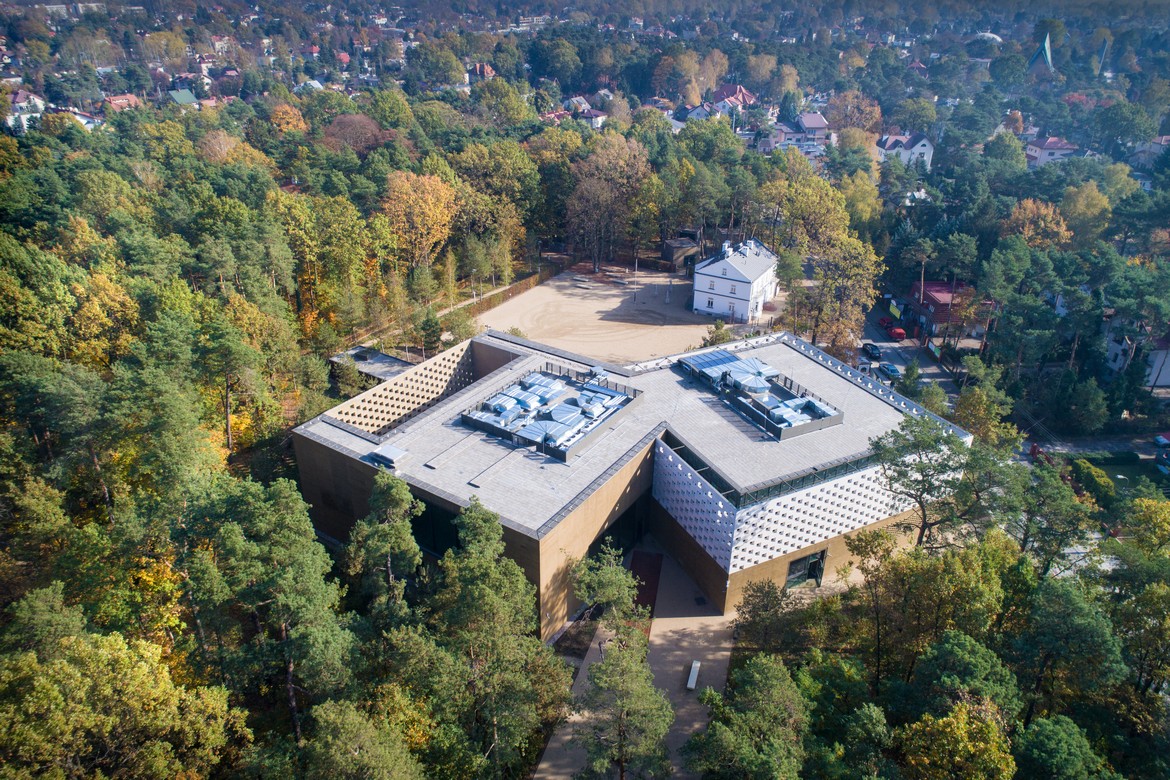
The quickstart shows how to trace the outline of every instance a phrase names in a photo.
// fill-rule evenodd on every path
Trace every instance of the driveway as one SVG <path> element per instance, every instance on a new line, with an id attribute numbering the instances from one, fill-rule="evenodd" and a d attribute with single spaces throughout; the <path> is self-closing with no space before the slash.
<path id="1" fill-rule="evenodd" d="M 867 317 L 863 330 L 862 343 L 874 343 L 882 349 L 883 356 L 880 362 L 890 362 L 897 366 L 904 373 L 907 365 L 917 358 L 922 378 L 938 382 L 949 395 L 956 395 L 959 389 L 951 376 L 929 353 L 912 338 L 896 341 L 890 338 L 884 329 L 877 324 L 879 318 L 888 315 L 883 308 L 877 308 Z M 876 371 L 877 362 L 873 362 L 872 371 Z M 885 380 L 879 372 L 874 375 Z M 868 360 L 862 354 L 859 359 Z"/>

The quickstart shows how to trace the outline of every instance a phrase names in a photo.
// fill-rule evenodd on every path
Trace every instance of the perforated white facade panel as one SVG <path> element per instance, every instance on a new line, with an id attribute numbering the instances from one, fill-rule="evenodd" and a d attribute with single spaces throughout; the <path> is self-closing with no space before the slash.
<path id="1" fill-rule="evenodd" d="M 735 507 L 688 465 L 682 458 L 660 439 L 655 442 L 654 470 L 652 493 L 655 499 L 725 570 L 729 570 L 732 560 L 732 546 L 735 533 Z"/>
<path id="2" fill-rule="evenodd" d="M 736 529 L 729 571 L 733 573 L 850 532 L 908 510 L 911 502 L 894 495 L 885 488 L 878 468 L 874 467 L 739 511 L 736 518 Z"/>

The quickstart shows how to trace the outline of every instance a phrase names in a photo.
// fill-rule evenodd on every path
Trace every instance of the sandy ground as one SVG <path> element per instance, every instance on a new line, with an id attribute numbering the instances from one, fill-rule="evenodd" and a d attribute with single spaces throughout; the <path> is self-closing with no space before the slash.
<path id="1" fill-rule="evenodd" d="M 631 273 L 613 275 L 628 282 L 624 286 L 605 274 L 585 274 L 575 271 L 568 271 L 543 284 L 508 301 L 477 318 L 482 326 L 502 331 L 517 326 L 528 339 L 604 361 L 622 364 L 681 352 L 700 344 L 713 320 L 687 310 L 692 289 L 688 279 L 665 273 L 639 273 L 636 287 Z"/>

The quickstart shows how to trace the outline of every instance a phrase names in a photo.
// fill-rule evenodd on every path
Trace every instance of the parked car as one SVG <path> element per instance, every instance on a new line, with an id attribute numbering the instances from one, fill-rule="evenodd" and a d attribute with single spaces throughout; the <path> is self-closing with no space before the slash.
<path id="1" fill-rule="evenodd" d="M 901 370 L 895 365 L 888 362 L 884 362 L 879 365 L 879 370 L 888 378 L 892 381 L 895 381 L 901 378 Z"/>
<path id="2" fill-rule="evenodd" d="M 883 316 L 878 321 L 879 326 L 884 329 L 887 329 L 895 324 L 895 322 L 893 318 L 889 316 Z"/>
<path id="3" fill-rule="evenodd" d="M 1162 448 L 1170 447 L 1170 432 L 1165 432 L 1158 434 L 1154 437 L 1153 442 L 1157 447 Z"/>
<path id="4" fill-rule="evenodd" d="M 906 333 L 904 329 L 900 327 L 892 326 L 886 329 L 887 335 L 894 340 L 904 340 L 906 337 Z"/>
<path id="5" fill-rule="evenodd" d="M 872 343 L 865 343 L 862 347 L 862 351 L 870 360 L 880 361 L 883 357 L 881 348 L 877 345 Z"/>

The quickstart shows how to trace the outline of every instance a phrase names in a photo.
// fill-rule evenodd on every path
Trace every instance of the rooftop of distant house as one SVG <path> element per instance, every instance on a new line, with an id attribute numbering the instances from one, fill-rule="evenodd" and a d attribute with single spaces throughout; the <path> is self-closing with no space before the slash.
<path id="1" fill-rule="evenodd" d="M 1078 147 L 1074 144 L 1062 138 L 1053 136 L 1037 138 L 1029 142 L 1028 146 L 1034 147 L 1043 150 L 1064 150 L 1075 151 Z"/>
<path id="2" fill-rule="evenodd" d="M 923 141 L 930 141 L 923 133 L 915 133 L 911 135 L 888 135 L 884 136 L 877 142 L 877 146 L 885 151 L 892 151 L 902 148 L 910 149 L 916 146 Z"/>

